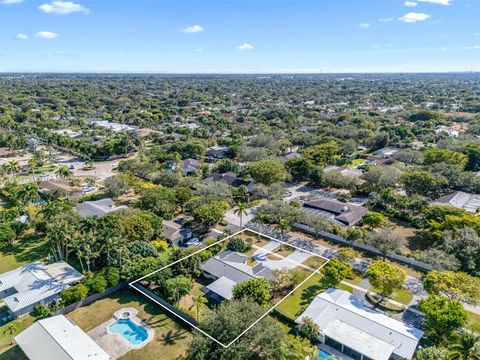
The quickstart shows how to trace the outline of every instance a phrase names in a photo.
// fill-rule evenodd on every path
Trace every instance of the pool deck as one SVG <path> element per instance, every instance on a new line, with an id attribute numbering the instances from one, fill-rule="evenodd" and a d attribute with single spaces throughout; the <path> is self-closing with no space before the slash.
<path id="1" fill-rule="evenodd" d="M 343 360 L 354 360 L 354 359 L 340 352 L 325 344 L 321 343 L 318 346 L 319 349 L 324 351 L 330 354 L 335 356 L 336 359 Z M 320 356 L 319 359 L 321 359 Z"/>
<path id="2" fill-rule="evenodd" d="M 102 324 L 88 332 L 88 335 L 105 351 L 110 355 L 112 360 L 116 360 L 130 351 L 134 349 L 138 349 L 143 347 L 153 340 L 154 334 L 154 329 L 149 326 L 137 317 L 138 311 L 134 308 L 123 308 L 113 314 L 112 319 Z M 119 334 L 112 333 L 108 330 L 109 326 L 116 322 L 121 316 L 125 312 L 131 313 L 129 319 L 138 325 L 144 327 L 147 331 L 148 337 L 144 342 L 137 346 L 131 344 Z"/>

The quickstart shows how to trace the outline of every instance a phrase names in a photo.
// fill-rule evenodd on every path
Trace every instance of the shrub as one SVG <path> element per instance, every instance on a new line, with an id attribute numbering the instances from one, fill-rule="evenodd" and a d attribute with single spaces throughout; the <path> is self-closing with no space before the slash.
<path id="1" fill-rule="evenodd" d="M 109 288 L 110 287 L 117 285 L 120 281 L 120 272 L 118 268 L 111 267 L 107 267 L 103 272 L 103 276 L 105 279 Z"/>
<path id="2" fill-rule="evenodd" d="M 64 302 L 68 305 L 84 299 L 88 296 L 89 289 L 83 284 L 78 284 L 69 288 L 68 288 L 61 293 L 61 297 Z"/>
<path id="3" fill-rule="evenodd" d="M 239 238 L 233 238 L 229 240 L 227 247 L 228 250 L 239 252 L 247 252 L 251 247 L 251 243 L 249 243 Z"/>
<path id="4" fill-rule="evenodd" d="M 52 312 L 50 308 L 48 306 L 40 305 L 36 305 L 34 308 L 34 310 L 33 315 L 38 318 L 44 318 L 48 317 L 51 313 Z"/>
<path id="5" fill-rule="evenodd" d="M 108 286 L 107 281 L 103 275 L 101 274 L 95 274 L 93 277 L 89 278 L 85 281 L 85 285 L 88 289 L 90 295 L 98 293 L 100 293 L 106 290 L 107 286 Z"/>

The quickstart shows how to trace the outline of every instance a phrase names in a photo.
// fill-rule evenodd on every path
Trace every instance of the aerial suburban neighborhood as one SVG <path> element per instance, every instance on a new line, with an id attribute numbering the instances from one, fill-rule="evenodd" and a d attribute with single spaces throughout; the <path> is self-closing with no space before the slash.
<path id="1" fill-rule="evenodd" d="M 480 360 L 480 52 L 479 2 L 463 0 L 316 1 L 306 0 L 126 1 L 0 0 L 0 360 Z"/>

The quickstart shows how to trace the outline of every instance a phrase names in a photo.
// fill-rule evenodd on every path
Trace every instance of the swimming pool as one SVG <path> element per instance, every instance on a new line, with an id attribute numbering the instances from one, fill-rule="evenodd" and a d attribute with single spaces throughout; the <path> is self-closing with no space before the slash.
<path id="1" fill-rule="evenodd" d="M 331 358 L 331 354 L 321 349 L 319 349 L 318 358 L 319 359 L 329 359 Z"/>
<path id="2" fill-rule="evenodd" d="M 148 336 L 147 330 L 143 327 L 138 325 L 130 319 L 119 319 L 108 327 L 109 331 L 112 333 L 118 334 L 120 335 L 133 346 L 138 346 L 147 340 Z"/>

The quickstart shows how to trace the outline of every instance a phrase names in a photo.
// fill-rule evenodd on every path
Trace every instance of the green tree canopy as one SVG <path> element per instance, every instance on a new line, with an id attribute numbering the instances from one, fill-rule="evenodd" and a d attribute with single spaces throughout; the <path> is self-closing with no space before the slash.
<path id="1" fill-rule="evenodd" d="M 258 279 L 251 279 L 237 284 L 233 289 L 233 293 L 234 299 L 241 299 L 247 297 L 262 306 L 267 306 L 270 302 L 271 295 L 270 286 L 269 282 L 266 279 L 260 278 Z"/>

